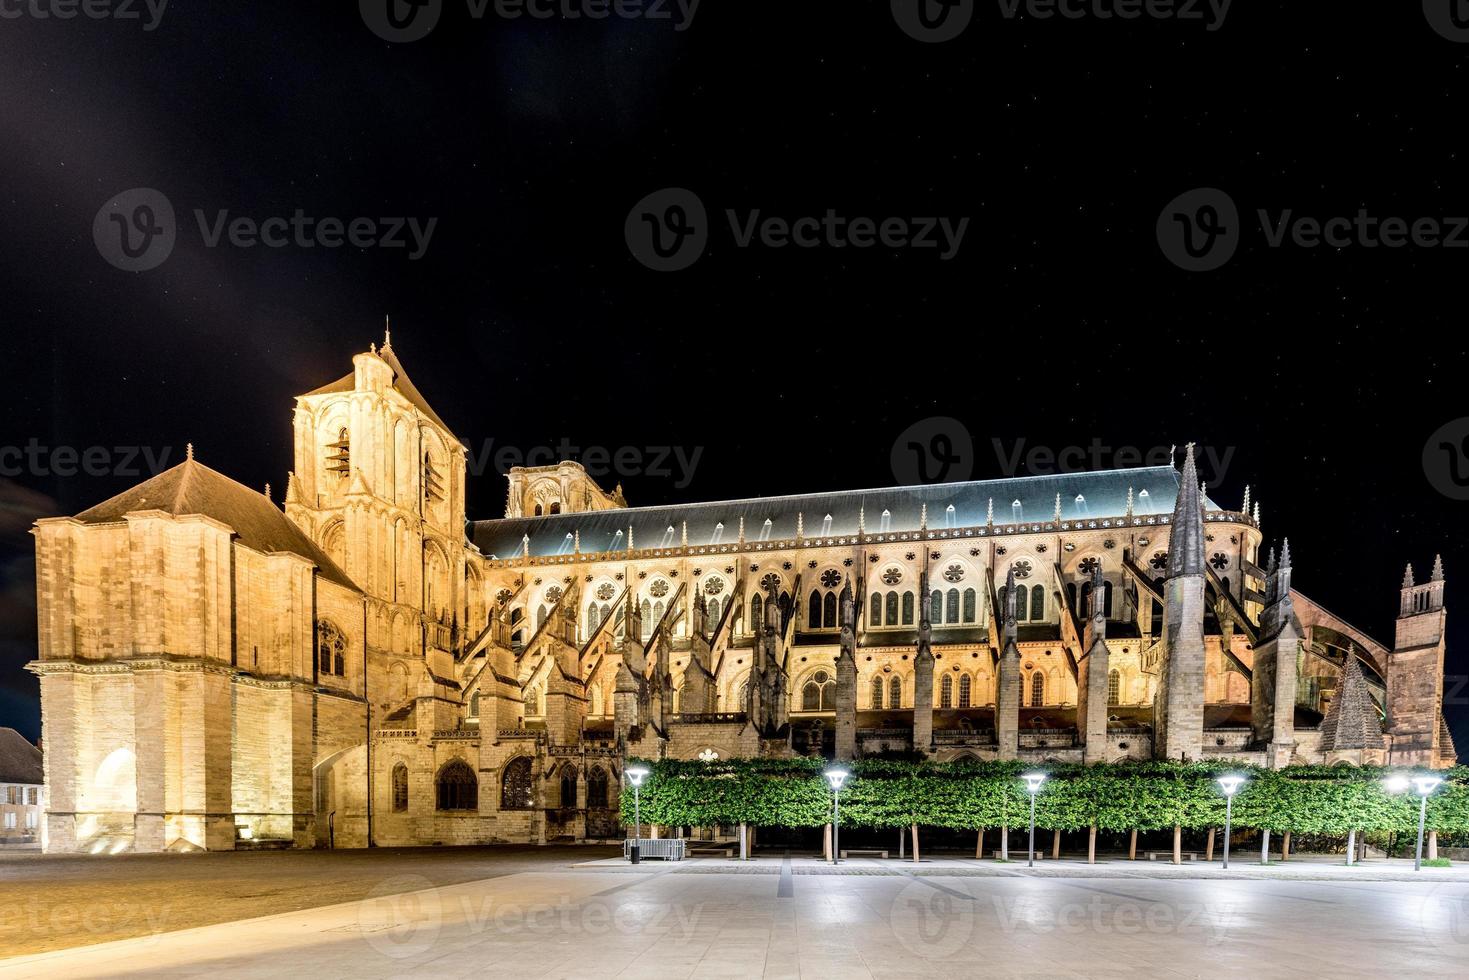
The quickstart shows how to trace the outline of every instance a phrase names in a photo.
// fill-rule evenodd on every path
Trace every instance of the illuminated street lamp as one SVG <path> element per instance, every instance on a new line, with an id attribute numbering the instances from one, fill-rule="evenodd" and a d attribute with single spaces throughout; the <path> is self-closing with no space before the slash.
<path id="1" fill-rule="evenodd" d="M 1413 777 L 1395 776 L 1385 780 L 1385 787 L 1390 793 L 1399 794 L 1405 792 L 1411 785 L 1412 791 L 1420 797 L 1420 811 L 1415 856 L 1415 871 L 1421 870 L 1422 857 L 1426 818 L 1426 802 L 1428 797 L 1443 781 L 1440 777 L 1421 775 Z"/>
<path id="2" fill-rule="evenodd" d="M 1216 778 L 1218 783 L 1226 798 L 1226 823 L 1224 832 L 1223 855 L 1223 868 L 1228 869 L 1232 814 L 1232 800 L 1245 781 L 1244 777 L 1233 775 L 1226 775 Z"/>
<path id="3" fill-rule="evenodd" d="M 1028 867 L 1034 867 L 1034 844 L 1036 795 L 1047 777 L 1045 773 L 1029 773 L 1022 776 L 1026 783 L 1027 789 L 1030 795 L 1029 851 L 1028 858 Z"/>
<path id="4" fill-rule="evenodd" d="M 833 825 L 831 864 L 837 864 L 839 855 L 839 795 L 841 787 L 849 774 L 846 770 L 838 768 L 825 771 L 824 775 L 833 793 Z"/>
<path id="5" fill-rule="evenodd" d="M 625 769 L 625 774 L 634 789 L 635 801 L 635 837 L 629 853 L 631 865 L 640 863 L 641 852 L 640 843 L 640 786 L 649 773 L 647 767 L 633 766 Z"/>

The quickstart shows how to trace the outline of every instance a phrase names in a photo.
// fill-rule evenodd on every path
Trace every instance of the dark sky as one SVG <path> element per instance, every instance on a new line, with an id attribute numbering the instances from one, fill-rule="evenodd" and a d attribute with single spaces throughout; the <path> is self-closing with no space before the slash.
<path id="1" fill-rule="evenodd" d="M 0 721 L 35 736 L 33 565 L 27 529 L 35 517 L 75 512 L 134 483 L 115 447 L 143 447 L 176 462 L 190 440 L 203 461 L 252 486 L 286 484 L 292 396 L 339 377 L 392 313 L 395 350 L 438 411 L 471 446 L 678 447 L 699 459 L 688 482 L 631 467 L 620 477 L 633 504 L 892 484 L 894 439 L 936 415 L 958 418 L 972 441 L 963 463 L 977 477 L 1006 475 L 1015 447 L 1160 447 L 1195 440 L 1229 457 L 1211 492 L 1231 506 L 1253 484 L 1268 538 L 1291 537 L 1298 588 L 1389 642 L 1404 561 L 1425 574 L 1436 550 L 1444 552 L 1452 610 L 1469 557 L 1463 541 L 1466 507 L 1431 484 L 1422 453 L 1438 428 L 1467 416 L 1462 286 L 1469 248 L 1270 245 L 1258 216 L 1438 219 L 1448 236 L 1469 207 L 1464 189 L 1467 44 L 1441 37 L 1418 4 L 1238 2 L 1216 31 L 1198 20 L 1002 17 L 1008 2 L 979 2 L 967 31 L 948 43 L 919 43 L 897 27 L 888 1 L 820 0 L 762 4 L 706 0 L 683 31 L 666 19 L 475 19 L 455 0 L 426 39 L 391 45 L 372 33 L 353 4 L 170 2 L 160 22 L 21 17 L 0 21 L 0 230 L 0 344 L 8 371 L 0 447 L 44 446 L 44 453 L 2 458 Z M 936 248 L 739 247 L 724 212 L 749 217 L 969 218 L 959 252 L 945 261 Z M 207 245 L 197 219 L 292 217 L 438 220 L 421 259 L 402 248 Z M 623 230 L 635 202 L 668 186 L 691 189 L 708 209 L 708 248 L 688 270 L 655 273 L 631 255 Z M 1195 187 L 1221 188 L 1238 207 L 1236 254 L 1215 271 L 1187 272 L 1165 258 L 1155 228 L 1167 203 Z M 123 272 L 104 261 L 92 233 L 97 212 L 130 188 L 154 188 L 177 217 L 174 251 L 150 272 Z M 505 483 L 490 469 L 471 486 L 471 516 L 499 516 Z M 67 448 L 108 447 L 99 475 L 61 476 Z M 1448 673 L 1469 674 L 1469 613 L 1453 617 Z M 1450 680 L 1459 744 L 1469 745 L 1467 693 Z"/>

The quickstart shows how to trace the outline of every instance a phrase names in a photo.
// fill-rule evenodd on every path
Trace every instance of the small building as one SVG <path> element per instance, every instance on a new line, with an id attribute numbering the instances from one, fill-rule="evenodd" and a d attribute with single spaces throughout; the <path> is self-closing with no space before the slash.
<path id="1" fill-rule="evenodd" d="M 41 816 L 45 802 L 42 751 L 13 728 L 0 728 L 0 846 L 39 843 L 42 823 Z"/>

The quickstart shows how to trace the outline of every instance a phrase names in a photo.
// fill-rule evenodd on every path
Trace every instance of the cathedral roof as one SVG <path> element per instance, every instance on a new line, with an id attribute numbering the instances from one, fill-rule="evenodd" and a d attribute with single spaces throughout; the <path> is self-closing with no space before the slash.
<path id="1" fill-rule="evenodd" d="M 377 354 L 387 363 L 394 373 L 393 387 L 426 416 L 446 432 L 452 435 L 453 431 L 437 414 L 409 378 L 389 342 L 377 350 Z M 349 373 L 335 381 L 306 393 L 305 397 L 316 395 L 354 391 L 356 382 L 355 371 Z"/>
<path id="2" fill-rule="evenodd" d="M 0 728 L 0 783 L 11 783 L 31 785 L 41 785 L 44 781 L 42 751 L 13 728 Z"/>
<path id="3" fill-rule="evenodd" d="M 295 554 L 316 564 L 324 578 L 360 592 L 344 571 L 267 497 L 198 462 L 191 455 L 185 461 L 106 501 L 76 515 L 77 520 L 90 524 L 119 523 L 128 513 L 157 510 L 177 516 L 200 515 L 209 517 L 229 526 L 243 544 L 265 554 L 280 552 Z"/>
<path id="4" fill-rule="evenodd" d="M 1172 466 L 1147 467 L 918 486 L 847 491 L 653 507 L 625 508 L 537 517 L 474 522 L 472 540 L 488 556 L 507 559 L 520 555 L 527 535 L 532 558 L 571 553 L 577 535 L 582 553 L 625 551 L 630 525 L 635 550 L 681 546 L 686 522 L 690 547 L 737 543 L 742 517 L 746 542 L 796 538 L 799 516 L 806 538 L 855 535 L 862 521 L 867 534 L 917 532 L 926 512 L 927 528 L 985 526 L 993 503 L 993 521 L 996 525 L 1052 521 L 1059 493 L 1063 521 L 1125 516 L 1131 491 L 1134 515 L 1165 516 L 1172 512 L 1178 492 L 1178 474 Z"/>

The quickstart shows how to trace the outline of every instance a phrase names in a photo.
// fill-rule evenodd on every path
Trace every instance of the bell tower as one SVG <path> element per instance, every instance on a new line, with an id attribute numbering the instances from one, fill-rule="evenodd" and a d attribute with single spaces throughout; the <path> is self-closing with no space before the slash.
<path id="1" fill-rule="evenodd" d="M 1387 668 L 1388 732 L 1390 736 L 1390 764 L 1428 766 L 1439 765 L 1439 749 L 1444 727 L 1441 722 L 1445 647 L 1446 611 L 1444 605 L 1445 582 L 1441 556 L 1435 558 L 1429 581 L 1416 585 L 1411 564 L 1407 566 L 1400 592 L 1400 609 L 1396 624 L 1394 648 L 1389 655 Z"/>

